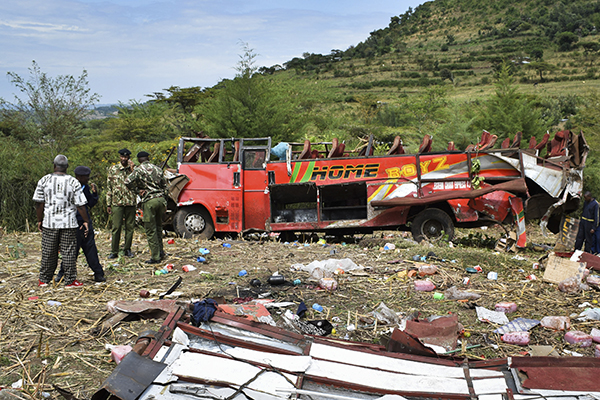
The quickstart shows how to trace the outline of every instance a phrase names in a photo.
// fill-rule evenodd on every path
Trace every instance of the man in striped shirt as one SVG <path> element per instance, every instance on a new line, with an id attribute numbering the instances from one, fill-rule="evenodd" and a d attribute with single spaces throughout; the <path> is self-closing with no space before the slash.
<path id="1" fill-rule="evenodd" d="M 83 284 L 77 280 L 76 262 L 77 258 L 77 242 L 76 237 L 78 226 L 76 215 L 78 210 L 83 220 L 84 235 L 87 236 L 89 229 L 89 217 L 85 206 L 87 202 L 80 183 L 73 177 L 66 174 L 68 166 L 68 158 L 63 155 L 57 155 L 54 160 L 54 172 L 41 178 L 38 182 L 33 198 L 36 203 L 36 209 L 38 228 L 42 233 L 42 255 L 39 282 L 40 287 L 47 286 L 52 279 L 58 263 L 58 253 L 60 248 L 64 271 L 65 284 L 67 288 L 81 287 Z"/>

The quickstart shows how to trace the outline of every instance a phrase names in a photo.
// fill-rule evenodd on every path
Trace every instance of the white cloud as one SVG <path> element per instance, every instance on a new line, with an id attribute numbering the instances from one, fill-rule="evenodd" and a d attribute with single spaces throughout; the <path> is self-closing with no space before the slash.
<path id="1" fill-rule="evenodd" d="M 26 76 L 32 60 L 36 60 L 43 71 L 51 75 L 79 75 L 84 68 L 88 71 L 91 89 L 103 95 L 102 102 L 127 101 L 170 86 L 214 86 L 220 79 L 232 77 L 241 52 L 240 41 L 246 42 L 260 55 L 256 62 L 261 65 L 281 64 L 305 52 L 328 53 L 333 49 L 344 49 L 367 38 L 370 31 L 385 27 L 391 16 L 404 12 L 409 5 L 414 7 L 423 1 L 393 1 L 289 0 L 284 2 L 272 0 L 216 0 L 163 1 L 137 0 L 6 0 L 0 4 L 0 47 L 4 56 L 0 59 L 0 76 L 10 71 Z M 0 97 L 10 99 L 14 89 L 6 79 L 0 79 Z"/>

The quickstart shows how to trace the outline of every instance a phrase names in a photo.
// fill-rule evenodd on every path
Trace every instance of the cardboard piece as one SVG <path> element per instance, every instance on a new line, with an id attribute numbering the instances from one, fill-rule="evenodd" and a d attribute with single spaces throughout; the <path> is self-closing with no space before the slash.
<path id="1" fill-rule="evenodd" d="M 544 274 L 542 279 L 545 281 L 557 284 L 564 280 L 573 276 L 577 276 L 582 280 L 584 272 L 587 266 L 585 262 L 578 262 L 572 261 L 566 258 L 557 257 L 554 253 L 551 253 L 548 258 Z"/>
<path id="2" fill-rule="evenodd" d="M 553 346 L 545 345 L 530 345 L 531 349 L 530 354 L 533 357 L 540 357 L 553 356 L 557 357 L 560 355 L 556 351 Z"/>
<path id="3" fill-rule="evenodd" d="M 556 252 L 569 252 L 573 251 L 577 234 L 579 227 L 580 220 L 576 218 L 568 217 L 564 217 L 561 223 L 560 230 L 557 241 L 554 248 Z"/>

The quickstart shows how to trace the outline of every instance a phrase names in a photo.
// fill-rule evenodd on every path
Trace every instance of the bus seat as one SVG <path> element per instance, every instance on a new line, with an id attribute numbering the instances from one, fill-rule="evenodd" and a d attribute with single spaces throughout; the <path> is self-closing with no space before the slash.
<path id="1" fill-rule="evenodd" d="M 309 159 L 311 156 L 311 145 L 310 140 L 305 140 L 304 143 L 304 147 L 301 153 L 299 154 L 298 159 Z"/>
<path id="2" fill-rule="evenodd" d="M 432 144 L 433 138 L 430 134 L 426 134 L 423 138 L 421 145 L 420 145 L 418 153 L 427 153 L 431 151 Z"/>
<path id="3" fill-rule="evenodd" d="M 220 147 L 220 143 L 218 142 L 216 142 L 214 146 L 213 152 L 210 156 L 207 161 L 208 163 L 213 162 L 218 162 L 219 160 L 218 161 Z"/>
<path id="4" fill-rule="evenodd" d="M 388 150 L 387 155 L 401 154 L 405 153 L 403 148 L 402 141 L 400 136 L 396 136 L 390 149 Z"/>
<path id="5" fill-rule="evenodd" d="M 333 138 L 332 141 L 332 147 L 328 155 L 328 158 L 338 158 L 343 156 L 343 153 L 345 149 L 345 144 L 343 143 L 339 143 L 339 141 L 337 138 Z"/>

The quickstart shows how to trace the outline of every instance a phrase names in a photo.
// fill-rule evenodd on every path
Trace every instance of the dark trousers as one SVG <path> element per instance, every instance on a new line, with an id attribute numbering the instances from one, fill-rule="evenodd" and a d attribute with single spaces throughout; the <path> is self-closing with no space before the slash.
<path id="1" fill-rule="evenodd" d="M 157 198 L 151 199 L 143 203 L 143 219 L 145 231 L 147 238 L 151 254 L 151 260 L 160 260 L 160 255 L 163 251 L 162 234 L 162 225 L 163 215 L 166 209 L 167 204 L 165 199 L 161 197 L 162 198 Z"/>
<path id="2" fill-rule="evenodd" d="M 94 279 L 97 280 L 104 278 L 104 273 L 102 265 L 100 263 L 96 244 L 94 231 L 92 223 L 90 221 L 88 236 L 85 237 L 83 229 L 78 229 L 76 237 L 77 243 L 77 248 L 76 253 L 78 256 L 80 248 L 82 249 L 89 267 L 94 273 Z M 57 277 L 60 280 L 64 273 L 63 268 L 63 263 L 61 263 L 61 268 Z"/>
<path id="3" fill-rule="evenodd" d="M 131 250 L 133 235 L 135 224 L 135 206 L 111 206 L 112 222 L 112 230 L 111 253 L 114 254 L 118 254 L 122 228 L 124 228 L 124 232 L 125 240 L 123 250 L 126 251 Z"/>
<path id="4" fill-rule="evenodd" d="M 77 275 L 76 263 L 77 257 L 77 242 L 76 237 L 78 228 L 58 229 L 42 228 L 42 251 L 41 266 L 39 280 L 44 283 L 50 283 L 58 264 L 58 255 L 59 249 L 62 256 L 61 270 L 64 266 L 65 283 L 70 284 L 76 279 Z"/>
<path id="5" fill-rule="evenodd" d="M 575 249 L 579 251 L 582 247 L 585 240 L 585 244 L 584 251 L 590 253 L 592 249 L 596 247 L 595 240 L 595 235 L 589 231 L 596 228 L 593 226 L 593 222 L 589 221 L 582 220 L 580 222 L 579 229 L 576 238 L 575 245 Z"/>

